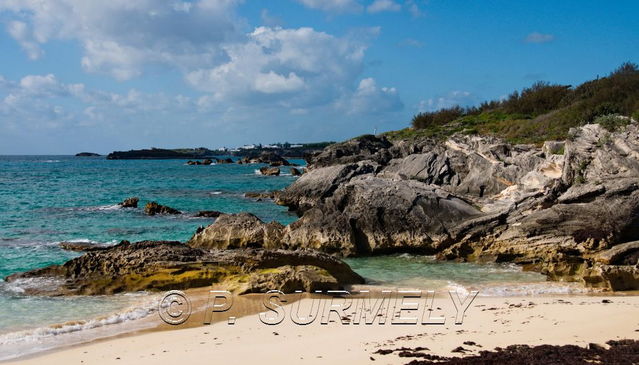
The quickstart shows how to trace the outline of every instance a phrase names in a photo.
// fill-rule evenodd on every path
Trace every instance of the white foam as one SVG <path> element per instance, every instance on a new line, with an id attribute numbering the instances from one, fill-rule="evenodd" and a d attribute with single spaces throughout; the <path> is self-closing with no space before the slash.
<path id="1" fill-rule="evenodd" d="M 88 320 L 72 321 L 61 324 L 42 327 L 34 329 L 8 333 L 0 336 L 0 361 L 6 360 L 65 345 L 86 342 L 90 340 L 126 332 L 135 328 L 130 325 L 122 326 L 148 317 L 157 311 L 158 299 L 154 298 L 142 304 L 130 307 L 122 311 L 105 316 Z M 144 325 L 140 324 L 136 328 L 148 327 L 153 326 L 153 321 Z M 92 334 L 82 334 L 90 331 Z M 111 331 L 107 330 L 112 327 Z"/>
<path id="2" fill-rule="evenodd" d="M 473 290 L 479 291 L 479 296 L 488 297 L 501 297 L 524 296 L 549 295 L 555 294 L 555 295 L 587 293 L 591 291 L 575 283 L 544 282 L 532 283 L 504 283 L 484 284 L 476 286 L 471 285 L 465 286 L 451 281 L 445 288 L 449 291 L 455 291 L 462 295 L 468 295 Z"/>

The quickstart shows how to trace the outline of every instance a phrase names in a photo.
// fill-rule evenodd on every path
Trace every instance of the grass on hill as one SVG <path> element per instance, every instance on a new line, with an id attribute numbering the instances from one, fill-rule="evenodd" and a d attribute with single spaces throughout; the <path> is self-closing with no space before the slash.
<path id="1" fill-rule="evenodd" d="M 420 113 L 414 116 L 410 128 L 384 133 L 389 139 L 408 139 L 424 137 L 445 138 L 456 133 L 490 135 L 501 137 L 513 143 L 541 143 L 547 140 L 560 140 L 568 138 L 568 129 L 589 123 L 598 122 L 610 130 L 630 122 L 628 118 L 621 118 L 621 114 L 639 121 L 639 67 L 632 63 L 625 63 L 606 77 L 586 82 L 576 87 L 538 82 L 520 92 L 516 91 L 504 100 L 485 102 L 479 106 L 464 108 L 457 106 L 436 111 Z"/>

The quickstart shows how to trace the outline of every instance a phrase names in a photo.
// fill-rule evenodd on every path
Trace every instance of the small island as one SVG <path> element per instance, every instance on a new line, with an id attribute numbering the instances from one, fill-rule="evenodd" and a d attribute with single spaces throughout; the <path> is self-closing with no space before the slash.
<path id="1" fill-rule="evenodd" d="M 77 157 L 100 157 L 101 155 L 96 153 L 88 152 L 81 152 L 74 155 Z"/>

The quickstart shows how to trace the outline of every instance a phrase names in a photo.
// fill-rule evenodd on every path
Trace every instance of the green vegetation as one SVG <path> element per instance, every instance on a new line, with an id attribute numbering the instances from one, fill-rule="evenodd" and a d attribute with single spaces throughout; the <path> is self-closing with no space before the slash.
<path id="1" fill-rule="evenodd" d="M 568 133 L 570 128 L 593 122 L 598 122 L 611 131 L 623 125 L 630 123 L 629 119 L 620 115 L 628 115 L 639 121 L 639 67 L 632 63 L 625 63 L 606 77 L 586 82 L 574 88 L 568 85 L 560 85 L 538 82 L 520 92 L 516 91 L 504 100 L 485 102 L 478 106 L 464 108 L 457 106 L 436 111 L 419 113 L 413 117 L 411 128 L 385 133 L 389 139 L 400 139 L 426 137 L 444 138 L 455 133 L 494 135 L 515 143 L 540 143 L 546 140 L 559 140 L 569 138 Z"/>

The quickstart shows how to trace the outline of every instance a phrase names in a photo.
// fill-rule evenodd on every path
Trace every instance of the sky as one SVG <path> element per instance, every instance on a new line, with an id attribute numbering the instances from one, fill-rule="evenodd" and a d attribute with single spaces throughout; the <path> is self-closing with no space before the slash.
<path id="1" fill-rule="evenodd" d="M 342 0 L 0 0 L 0 154 L 72 154 L 82 151 L 105 153 L 136 148 L 231 147 L 252 143 L 339 141 L 362 134 L 406 128 L 415 113 L 457 105 L 473 105 L 487 99 L 499 99 L 538 80 L 573 85 L 608 73 L 626 61 L 639 62 L 639 1 L 580 1 Z"/>

